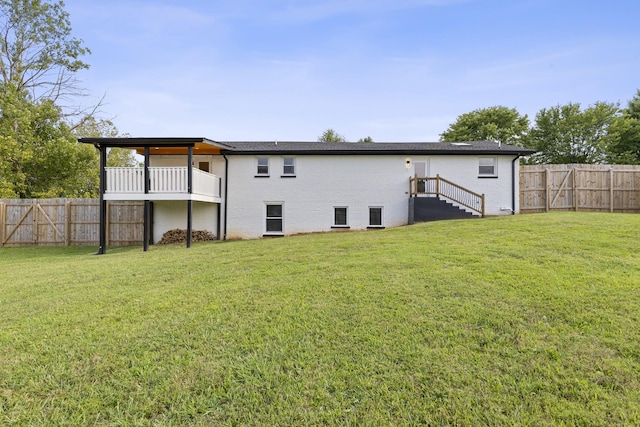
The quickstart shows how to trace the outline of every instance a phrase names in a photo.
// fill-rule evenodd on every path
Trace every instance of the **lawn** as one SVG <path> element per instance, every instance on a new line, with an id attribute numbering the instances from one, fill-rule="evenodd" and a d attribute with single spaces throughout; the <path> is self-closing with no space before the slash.
<path id="1" fill-rule="evenodd" d="M 195 244 L 190 250 L 180 246 L 154 246 L 146 253 L 139 248 L 110 248 L 104 256 L 94 256 L 95 248 L 0 248 L 0 425 L 42 425 L 535 425 L 628 425 L 640 423 L 640 215 L 569 213 L 553 213 L 487 219 L 437 222 L 380 231 L 320 234 L 273 239 Z"/>

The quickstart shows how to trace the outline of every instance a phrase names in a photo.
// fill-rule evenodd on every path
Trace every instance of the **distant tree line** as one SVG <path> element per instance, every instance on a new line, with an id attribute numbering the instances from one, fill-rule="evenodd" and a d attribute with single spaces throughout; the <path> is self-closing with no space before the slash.
<path id="1" fill-rule="evenodd" d="M 348 142 L 345 136 L 341 135 L 332 128 L 328 128 L 317 138 L 318 142 Z M 370 136 L 366 136 L 368 137 L 361 138 L 357 141 L 358 143 L 369 142 L 369 143 L 374 142 Z"/>
<path id="2" fill-rule="evenodd" d="M 558 164 L 575 163 L 598 164 L 640 164 L 640 89 L 623 108 L 618 104 L 606 102 L 598 102 L 583 109 L 579 103 L 570 103 L 542 109 L 537 113 L 532 125 L 527 115 L 522 115 L 514 108 L 499 106 L 478 109 L 461 115 L 440 136 L 440 141 L 447 142 L 483 141 L 487 140 L 534 149 L 536 153 L 522 161 L 531 164 Z M 334 130 L 329 128 L 318 137 L 318 141 L 329 142 L 346 142 L 346 138 Z M 370 136 L 357 142 L 374 142 Z"/>
<path id="3" fill-rule="evenodd" d="M 640 89 L 624 108 L 617 104 L 605 102 L 598 102 L 586 108 L 577 103 L 569 103 L 539 110 L 531 126 L 527 115 L 520 115 L 515 108 L 496 106 L 479 109 L 461 115 L 441 135 L 440 141 L 453 142 L 489 140 L 535 149 L 537 153 L 524 160 L 531 164 L 599 163 L 622 164 L 640 164 Z"/>

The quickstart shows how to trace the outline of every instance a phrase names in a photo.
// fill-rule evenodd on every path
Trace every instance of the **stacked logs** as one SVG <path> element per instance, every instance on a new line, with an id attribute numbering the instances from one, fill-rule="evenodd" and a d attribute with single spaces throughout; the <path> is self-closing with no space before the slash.
<path id="1" fill-rule="evenodd" d="M 185 243 L 186 241 L 187 231 L 183 229 L 173 229 L 164 233 L 162 238 L 157 244 L 166 244 Z M 217 240 L 214 234 L 208 231 L 202 231 L 192 230 L 191 237 L 192 242 L 202 242 L 206 241 Z"/>

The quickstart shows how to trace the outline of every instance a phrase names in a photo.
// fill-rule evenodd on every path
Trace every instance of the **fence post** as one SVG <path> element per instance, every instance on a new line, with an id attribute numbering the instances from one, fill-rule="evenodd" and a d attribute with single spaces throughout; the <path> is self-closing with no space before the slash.
<path id="1" fill-rule="evenodd" d="M 39 229 L 38 220 L 38 203 L 37 199 L 33 199 L 32 213 L 33 217 L 32 224 L 33 225 L 32 230 L 32 241 L 33 245 L 37 246 L 38 244 L 38 227 Z"/>
<path id="2" fill-rule="evenodd" d="M 612 167 L 611 169 L 609 169 L 610 190 L 610 212 L 613 213 L 614 211 L 614 171 Z"/>
<path id="3" fill-rule="evenodd" d="M 6 224 L 5 225 L 6 219 L 6 206 L 4 200 L 0 200 L 0 247 L 4 246 L 4 239 Z"/>
<path id="4" fill-rule="evenodd" d="M 65 202 L 65 244 L 66 246 L 70 246 L 71 242 L 71 226 L 72 222 L 71 217 L 72 210 L 71 207 L 71 203 L 70 199 L 66 199 Z"/>
<path id="5" fill-rule="evenodd" d="M 436 176 L 436 196 L 439 197 L 440 195 L 440 177 L 438 173 Z"/>
<path id="6" fill-rule="evenodd" d="M 574 183 L 573 181 L 574 187 L 574 208 L 575 212 L 578 212 L 579 208 L 578 207 L 580 198 L 579 198 L 577 181 L 578 183 L 578 173 L 579 169 L 578 168 L 574 166 L 573 169 L 573 175 Z"/>
<path id="7" fill-rule="evenodd" d="M 550 182 L 550 170 L 547 168 L 545 168 L 545 212 L 549 212 L 550 208 L 550 187 L 551 183 Z"/>

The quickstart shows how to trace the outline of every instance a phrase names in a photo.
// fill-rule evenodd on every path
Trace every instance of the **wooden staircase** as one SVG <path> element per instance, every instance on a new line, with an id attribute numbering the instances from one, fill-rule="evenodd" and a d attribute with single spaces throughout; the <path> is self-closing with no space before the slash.
<path id="1" fill-rule="evenodd" d="M 474 192 L 437 175 L 435 178 L 429 177 L 422 178 L 417 176 L 410 178 L 409 219 L 409 223 L 451 219 L 460 219 L 484 217 L 485 207 L 485 196 Z"/>

